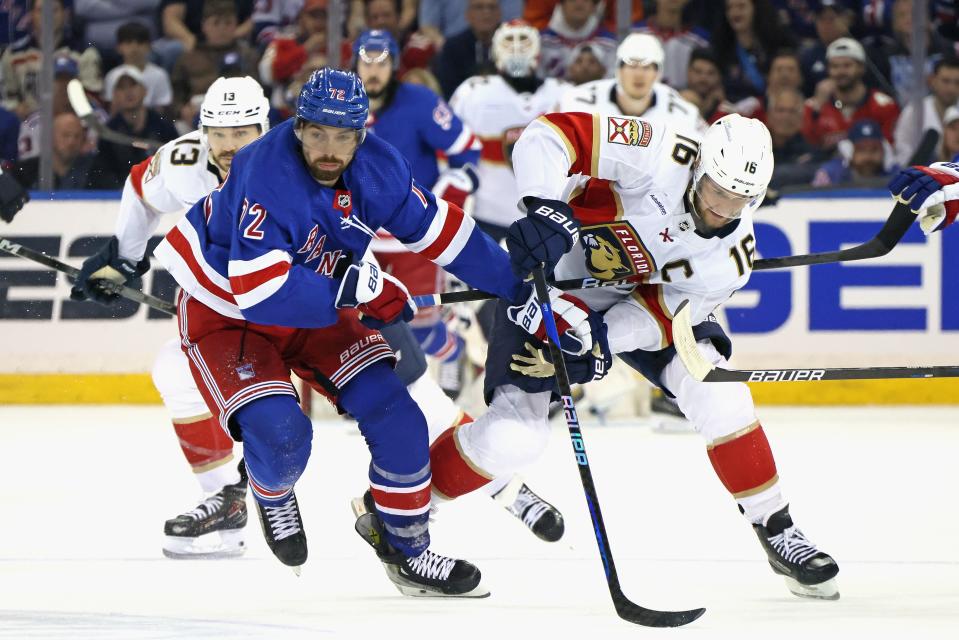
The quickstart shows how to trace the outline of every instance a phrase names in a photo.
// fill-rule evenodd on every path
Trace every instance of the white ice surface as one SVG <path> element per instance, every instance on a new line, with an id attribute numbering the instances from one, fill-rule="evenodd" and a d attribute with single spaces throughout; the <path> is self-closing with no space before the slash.
<path id="1" fill-rule="evenodd" d="M 548 454 L 526 474 L 531 487 L 555 503 L 568 519 L 565 539 L 551 545 L 537 541 L 522 525 L 485 496 L 473 496 L 443 507 L 432 529 L 435 550 L 469 559 L 480 567 L 493 596 L 477 601 L 411 600 L 397 594 L 368 548 L 353 531 L 348 499 L 363 490 L 368 453 L 351 423 L 317 422 L 311 463 L 297 490 L 310 543 L 310 558 L 300 579 L 270 556 L 253 515 L 248 530 L 249 551 L 243 559 L 212 562 L 167 560 L 159 552 L 163 521 L 193 505 L 199 494 L 162 408 L 0 407 L 0 637 L 116 640 L 218 638 L 508 639 L 717 638 L 776 640 L 783 638 L 959 638 L 959 410 L 951 408 L 811 409 L 766 408 L 760 411 L 796 521 L 809 537 L 839 560 L 841 600 L 834 602 L 803 601 L 791 596 L 766 564 L 757 540 L 712 472 L 698 435 L 658 435 L 626 423 L 608 427 L 585 426 L 585 439 L 624 591 L 634 601 L 653 608 L 708 608 L 703 618 L 679 630 L 642 629 L 618 619 L 613 612 L 564 424 L 556 424 Z"/>

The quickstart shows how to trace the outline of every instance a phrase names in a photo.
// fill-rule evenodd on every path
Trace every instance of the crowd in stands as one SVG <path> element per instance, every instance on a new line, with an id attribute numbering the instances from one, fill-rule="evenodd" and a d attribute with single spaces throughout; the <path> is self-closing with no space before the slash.
<path id="1" fill-rule="evenodd" d="M 351 40 L 365 29 L 387 29 L 401 45 L 400 77 L 429 86 L 448 99 L 462 82 L 473 75 L 496 73 L 490 59 L 491 36 L 502 22 L 522 18 L 541 32 L 540 76 L 562 78 L 574 85 L 613 75 L 616 62 L 617 0 L 339 0 L 346 16 L 338 50 L 330 51 L 327 29 L 331 0 L 6 0 L 0 13 L 0 161 L 28 188 L 38 188 L 40 118 L 41 14 L 45 1 L 54 5 L 53 159 L 56 189 L 120 189 L 131 166 L 146 157 L 145 151 L 100 139 L 73 112 L 66 94 L 69 81 L 79 79 L 104 126 L 130 136 L 168 141 L 196 127 L 199 103 L 215 77 L 248 74 L 265 86 L 277 122 L 291 114 L 298 88 L 313 70 L 331 64 L 350 65 Z M 917 75 L 912 64 L 913 0 L 634 0 L 628 21 L 634 30 L 659 37 L 666 53 L 660 79 L 697 106 L 707 123 L 733 111 L 763 120 L 771 131 L 777 163 L 772 187 L 871 184 L 911 161 L 925 130 L 933 129 L 941 135 L 927 162 L 955 159 L 959 148 L 959 0 L 923 1 L 929 12 L 926 69 Z M 918 119 L 909 101 L 917 88 L 926 93 Z"/>

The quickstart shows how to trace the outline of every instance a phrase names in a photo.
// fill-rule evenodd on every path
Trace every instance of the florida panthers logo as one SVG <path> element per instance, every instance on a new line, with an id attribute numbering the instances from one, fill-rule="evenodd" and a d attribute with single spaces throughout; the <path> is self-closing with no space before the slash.
<path id="1" fill-rule="evenodd" d="M 619 279 L 632 275 L 648 273 L 656 270 L 652 257 L 628 222 L 622 221 L 585 227 L 581 228 L 581 238 L 586 254 L 586 266 L 592 276 L 601 280 Z"/>
<path id="2" fill-rule="evenodd" d="M 608 117 L 608 142 L 621 145 L 646 147 L 650 144 L 653 132 L 652 126 L 647 121 L 624 118 Z"/>

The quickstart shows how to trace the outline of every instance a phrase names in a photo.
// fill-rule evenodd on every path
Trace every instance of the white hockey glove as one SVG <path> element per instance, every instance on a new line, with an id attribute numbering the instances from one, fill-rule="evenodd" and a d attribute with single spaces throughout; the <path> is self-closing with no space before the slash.
<path id="1" fill-rule="evenodd" d="M 560 347 L 565 353 L 576 356 L 584 354 L 593 348 L 593 333 L 594 326 L 602 325 L 603 319 L 582 301 L 553 287 L 549 287 L 550 302 L 560 339 Z M 507 315 L 509 319 L 542 342 L 546 342 L 547 338 L 546 329 L 541 308 L 532 285 L 527 285 L 529 289 L 528 297 L 525 303 L 507 308 Z"/>
<path id="2" fill-rule="evenodd" d="M 403 283 L 383 270 L 374 262 L 362 261 L 358 264 L 352 264 L 345 270 L 335 301 L 336 308 L 355 308 L 363 314 L 361 320 L 364 324 L 373 328 L 379 328 L 401 320 L 407 322 L 412 320 L 417 308 L 415 303 Z"/>
<path id="3" fill-rule="evenodd" d="M 434 195 L 460 207 L 467 214 L 471 214 L 472 195 L 477 189 L 479 185 L 479 180 L 474 167 L 468 164 L 460 168 L 448 169 L 441 174 L 431 190 Z"/>

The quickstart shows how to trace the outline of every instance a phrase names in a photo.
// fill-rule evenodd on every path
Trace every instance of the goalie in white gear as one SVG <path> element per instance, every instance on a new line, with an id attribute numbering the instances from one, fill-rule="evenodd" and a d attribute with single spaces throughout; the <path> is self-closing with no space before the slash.
<path id="1" fill-rule="evenodd" d="M 536 76 L 536 69 L 540 48 L 540 36 L 536 29 L 521 20 L 513 20 L 499 26 L 492 37 L 491 52 L 498 74 L 472 77 L 461 84 L 451 97 L 450 106 L 454 112 L 483 142 L 478 170 L 479 187 L 476 193 L 473 215 L 483 230 L 499 241 L 503 236 L 505 228 L 522 214 L 511 204 L 517 200 L 516 184 L 510 162 L 511 148 L 527 124 L 537 117 L 555 109 L 561 96 L 569 85 L 552 77 L 543 81 Z"/>
<path id="2" fill-rule="evenodd" d="M 755 411 L 748 387 L 740 383 L 715 384 L 696 381 L 684 368 L 672 344 L 671 317 L 682 300 L 690 300 L 695 335 L 703 352 L 716 364 L 724 365 L 731 352 L 731 341 L 711 314 L 749 279 L 755 248 L 752 215 L 763 199 L 774 165 L 769 131 L 758 121 L 731 114 L 711 125 L 700 146 L 694 134 L 619 115 L 554 112 L 531 122 L 514 149 L 514 165 L 527 216 L 510 227 L 508 242 L 514 270 L 521 273 L 543 263 L 560 279 L 592 276 L 601 279 L 643 276 L 633 291 L 613 287 L 586 289 L 577 294 L 594 311 L 602 313 L 602 326 L 591 333 L 602 354 L 566 357 L 570 377 L 586 383 L 603 355 L 615 354 L 674 397 L 697 431 L 706 439 L 708 456 L 714 470 L 756 532 L 774 571 L 785 576 L 788 588 L 797 596 L 838 599 L 836 562 L 810 542 L 794 524 L 782 493 L 772 452 Z M 493 475 L 508 473 L 533 462 L 544 449 L 548 438 L 547 407 L 555 387 L 552 368 L 542 347 L 501 321 L 492 335 L 486 372 L 486 395 L 490 411 L 456 432 L 461 467 Z M 569 207 L 570 184 L 566 176 L 578 174 L 609 182 L 612 191 Z M 579 221 L 574 233 L 548 221 L 556 216 Z M 552 242 L 568 234 L 572 242 Z"/>

